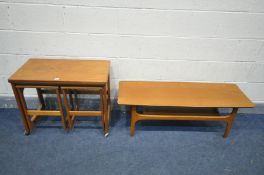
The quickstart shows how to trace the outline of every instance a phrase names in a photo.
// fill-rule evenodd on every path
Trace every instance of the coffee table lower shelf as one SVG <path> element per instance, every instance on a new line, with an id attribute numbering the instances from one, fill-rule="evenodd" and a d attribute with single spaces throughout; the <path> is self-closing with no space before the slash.
<path id="1" fill-rule="evenodd" d="M 182 120 L 203 121 L 223 121 L 227 123 L 226 128 L 223 136 L 224 138 L 228 137 L 229 134 L 232 127 L 233 122 L 235 119 L 238 109 L 239 108 L 232 108 L 232 112 L 230 114 L 226 115 L 220 115 L 218 112 L 217 108 L 201 108 L 197 108 L 193 111 L 194 108 L 189 108 L 187 107 L 183 108 L 179 108 L 178 112 L 165 111 L 159 112 L 161 111 L 156 111 L 148 112 L 150 111 L 145 111 L 141 113 L 137 112 L 137 106 L 132 106 L 131 109 L 131 122 L 130 135 L 134 137 L 135 131 L 135 125 L 137 121 L 146 120 Z"/>

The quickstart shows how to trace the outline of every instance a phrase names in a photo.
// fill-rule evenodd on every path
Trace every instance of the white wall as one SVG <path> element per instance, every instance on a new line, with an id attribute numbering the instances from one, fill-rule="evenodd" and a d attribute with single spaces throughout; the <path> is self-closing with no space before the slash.
<path id="1" fill-rule="evenodd" d="M 264 102 L 264 0 L 259 0 L 0 0 L 0 96 L 13 95 L 7 80 L 9 76 L 30 57 L 57 57 L 99 59 L 110 59 L 112 63 L 111 68 L 112 90 L 116 92 L 119 80 L 154 80 L 177 81 L 226 82 L 236 82 L 254 102 Z"/>

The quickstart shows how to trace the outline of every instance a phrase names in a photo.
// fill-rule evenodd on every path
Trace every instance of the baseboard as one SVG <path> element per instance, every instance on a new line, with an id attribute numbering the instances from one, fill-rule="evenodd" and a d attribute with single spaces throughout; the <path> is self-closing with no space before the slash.
<path id="1" fill-rule="evenodd" d="M 99 99 L 97 98 L 88 99 L 86 98 L 81 98 L 80 101 L 80 107 L 87 108 L 87 107 L 92 110 L 95 110 L 99 108 Z M 17 106 L 15 98 L 11 96 L 0 96 L 0 108 L 17 108 Z M 264 114 L 264 103 L 256 103 L 256 107 L 254 108 L 243 108 L 239 109 L 239 113 L 245 113 L 260 114 Z M 117 104 L 117 99 L 113 99 L 111 100 L 112 108 L 113 110 L 128 111 L 131 109 L 128 106 L 120 105 Z M 27 99 L 26 97 L 28 107 L 30 108 L 34 108 L 38 106 L 38 101 L 37 97 L 28 97 Z M 52 97 L 48 97 L 47 99 L 46 97 L 46 101 L 48 108 L 52 108 L 52 109 L 57 107 L 56 99 Z M 221 109 L 222 112 L 226 112 L 230 110 L 228 109 Z"/>

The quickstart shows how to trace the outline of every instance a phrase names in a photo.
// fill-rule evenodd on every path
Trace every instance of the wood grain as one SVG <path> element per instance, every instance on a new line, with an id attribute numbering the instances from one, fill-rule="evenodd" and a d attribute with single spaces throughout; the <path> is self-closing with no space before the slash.
<path id="1" fill-rule="evenodd" d="M 236 107 L 243 108 L 253 107 L 255 106 L 239 88 L 236 84 L 218 83 L 202 83 L 180 82 L 161 82 L 127 81 L 121 81 L 119 84 L 118 104 L 128 105 L 143 106 L 162 106 L 185 107 L 214 107 L 218 108 L 223 107 L 228 107 L 232 108 Z"/>
<path id="2" fill-rule="evenodd" d="M 48 83 L 53 85 L 56 84 L 62 85 L 63 84 L 74 84 L 72 85 L 81 84 L 91 84 L 89 83 L 98 84 L 103 84 L 107 83 L 109 70 L 110 61 L 104 60 L 81 60 L 59 59 L 30 59 L 19 69 L 8 79 L 10 83 L 36 83 L 40 84 L 44 83 Z"/>
<path id="3" fill-rule="evenodd" d="M 110 111 L 105 111 L 109 108 L 101 108 L 103 111 L 79 111 L 79 104 L 77 96 L 79 94 L 99 94 L 105 104 L 111 101 L 106 99 L 110 95 L 109 78 L 109 73 L 110 61 L 106 60 L 91 60 L 51 59 L 31 58 L 11 76 L 8 80 L 11 84 L 21 113 L 26 135 L 30 134 L 33 128 L 33 122 L 40 116 L 61 116 L 63 126 L 65 130 L 67 130 L 62 107 L 61 90 L 63 93 L 67 117 L 66 118 L 70 128 L 72 128 L 75 116 L 96 115 L 102 117 L 102 123 L 104 134 L 108 134 L 108 130 L 105 129 L 107 124 L 104 119 L 106 114 L 110 113 Z M 23 92 L 24 88 L 36 88 L 37 90 L 39 100 L 41 107 L 37 110 L 27 110 L 25 99 Z M 58 105 L 61 110 L 57 111 L 45 110 L 45 102 L 43 97 L 43 93 L 57 94 Z M 67 94 L 69 94 L 71 102 L 73 105 L 72 92 L 74 92 L 76 103 L 75 109 L 72 104 L 70 110 L 68 103 Z M 101 89 L 107 89 L 107 92 L 101 96 Z M 32 118 L 32 121 L 28 119 L 31 114 Z M 72 110 L 76 110 L 78 111 L 70 111 Z M 78 91 L 78 94 L 75 92 Z"/>

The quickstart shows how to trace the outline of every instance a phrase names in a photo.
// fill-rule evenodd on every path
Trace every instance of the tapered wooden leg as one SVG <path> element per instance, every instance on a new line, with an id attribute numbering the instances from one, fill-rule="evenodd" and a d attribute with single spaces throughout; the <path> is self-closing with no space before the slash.
<path id="1" fill-rule="evenodd" d="M 64 103 L 66 111 L 66 120 L 68 121 L 69 129 L 72 129 L 73 128 L 73 124 L 70 114 L 70 110 L 68 104 L 69 106 L 68 101 L 68 100 L 66 92 L 65 91 L 67 90 L 62 89 L 63 96 L 64 100 Z"/>
<path id="2" fill-rule="evenodd" d="M 111 115 L 110 117 L 112 108 L 111 101 L 111 97 L 110 92 L 111 94 L 110 85 L 110 75 L 108 75 L 108 81 L 107 86 L 108 86 L 107 90 L 108 94 L 107 92 L 108 96 L 108 99 L 107 104 L 108 102 L 108 106 L 107 109 L 108 107 L 108 112 L 107 117 L 108 115 L 108 125 L 110 123 L 110 119 Z"/>
<path id="3" fill-rule="evenodd" d="M 18 94 L 18 91 L 14 84 L 11 84 L 16 100 L 18 108 L 19 108 L 21 114 L 21 118 L 24 126 L 25 131 L 24 132 L 25 135 L 29 135 L 31 132 L 31 131 L 28 125 L 27 120 L 25 115 L 24 110 L 22 106 L 21 100 Z"/>
<path id="4" fill-rule="evenodd" d="M 104 134 L 106 137 L 109 133 L 109 127 L 108 112 L 107 97 L 107 86 L 106 84 L 103 88 L 103 101 L 104 113 L 104 117 L 105 129 Z"/>
<path id="5" fill-rule="evenodd" d="M 24 91 L 24 88 L 17 88 L 19 97 L 21 101 L 21 105 L 23 109 L 28 125 L 31 131 L 32 131 L 32 130 L 34 126 L 33 121 L 32 123 L 29 117 L 31 116 L 28 115 L 26 102 L 25 99 L 23 91 Z"/>
<path id="6" fill-rule="evenodd" d="M 102 124 L 103 134 L 105 134 L 105 123 L 104 116 L 105 116 L 104 112 L 104 108 L 103 99 L 104 101 L 103 96 L 103 91 L 101 88 L 100 93 L 100 111 L 102 112 L 101 121 L 102 119 Z"/>
<path id="7" fill-rule="evenodd" d="M 58 104 L 61 115 L 61 120 L 64 130 L 67 131 L 67 129 L 66 122 L 65 122 L 63 110 L 62 105 L 60 91 L 59 89 L 56 89 L 57 97 Z"/>
<path id="8" fill-rule="evenodd" d="M 107 86 L 108 86 L 107 90 L 108 94 L 108 101 L 110 109 L 111 112 L 112 108 L 111 101 L 111 97 L 110 84 L 110 75 L 108 75 L 108 81 Z M 109 117 L 110 119 L 110 116 Z"/>
<path id="9" fill-rule="evenodd" d="M 130 135 L 133 136 L 134 136 L 135 132 L 135 125 L 137 121 L 137 117 L 136 106 L 132 106 L 131 111 L 131 120 Z"/>
<path id="10" fill-rule="evenodd" d="M 237 114 L 238 108 L 233 108 L 232 112 L 231 112 L 230 116 L 226 122 L 227 124 L 224 135 L 224 138 L 227 138 L 229 134 L 232 127 L 234 121 Z"/>
<path id="11" fill-rule="evenodd" d="M 42 110 L 46 108 L 44 98 L 40 88 L 36 88 L 37 93 L 39 101 L 41 105 L 41 108 Z"/>

